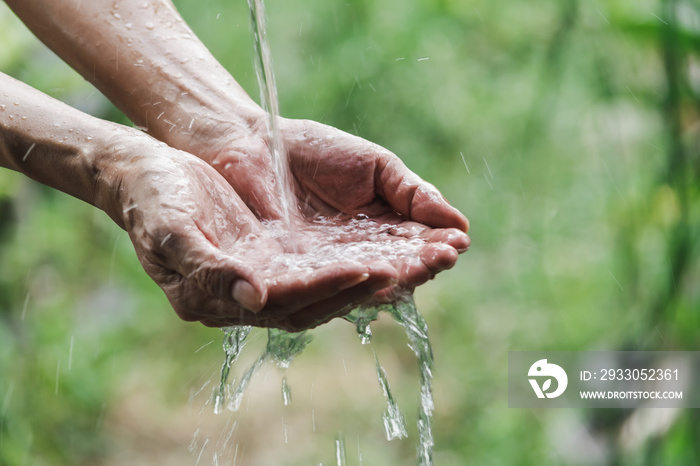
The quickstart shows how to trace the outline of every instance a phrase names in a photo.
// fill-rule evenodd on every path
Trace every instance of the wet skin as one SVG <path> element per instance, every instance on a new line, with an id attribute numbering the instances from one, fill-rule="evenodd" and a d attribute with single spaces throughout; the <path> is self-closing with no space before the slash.
<path id="1" fill-rule="evenodd" d="M 25 102 L 40 102 L 43 108 L 26 128 L 5 119 L 4 139 L 13 141 L 3 164 L 101 207 L 129 233 L 144 268 L 163 289 L 180 317 L 213 326 L 247 323 L 295 330 L 315 326 L 349 310 L 350 306 L 373 299 L 390 299 L 396 285 L 410 290 L 455 264 L 458 254 L 469 248 L 468 221 L 430 185 L 411 172 L 395 155 L 381 147 L 331 127 L 304 120 L 279 119 L 279 126 L 289 154 L 299 211 L 294 214 L 301 229 L 321 215 L 343 222 L 361 212 L 378 221 L 403 227 L 395 240 L 425 239 L 425 245 L 416 255 L 390 260 L 380 257 L 360 263 L 345 260 L 300 276 L 265 268 L 259 259 L 289 248 L 268 234 L 260 222 L 281 217 L 264 121 L 266 116 L 188 28 L 169 1 L 99 0 L 75 3 L 68 0 L 6 0 L 8 4 L 35 34 L 151 135 L 169 145 L 157 145 L 146 135 L 74 113 L 24 89 L 17 98 Z M 52 157 L 64 167 L 57 174 L 19 160 L 44 129 L 57 134 L 46 119 L 66 114 L 73 127 L 84 125 L 95 138 L 87 152 L 70 134 L 60 144 L 41 142 L 37 154 L 74 153 L 80 157 Z M 318 230 L 310 238 L 301 233 L 298 242 L 318 243 Z M 368 239 L 358 232 L 357 241 Z"/>

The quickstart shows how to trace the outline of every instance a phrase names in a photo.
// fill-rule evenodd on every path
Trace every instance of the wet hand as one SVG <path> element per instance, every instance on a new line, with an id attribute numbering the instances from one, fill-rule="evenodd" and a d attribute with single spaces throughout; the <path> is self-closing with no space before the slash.
<path id="1" fill-rule="evenodd" d="M 353 306 L 367 301 L 378 291 L 396 283 L 397 273 L 386 264 L 348 260 L 331 261 L 323 267 L 283 267 L 278 263 L 281 256 L 294 265 L 296 253 L 285 248 L 278 237 L 271 235 L 222 177 L 206 163 L 189 154 L 178 151 L 144 136 L 135 138 L 119 147 L 114 172 L 105 176 L 119 178 L 117 197 L 102 207 L 128 232 L 142 266 L 164 291 L 178 315 L 186 321 L 199 321 L 208 326 L 250 325 L 281 328 L 294 331 L 312 327 L 350 311 Z M 301 245 L 313 239 L 300 233 L 296 241 Z"/>
<path id="2" fill-rule="evenodd" d="M 401 288 L 412 289 L 455 264 L 458 254 L 468 249 L 470 241 L 467 235 L 468 220 L 447 202 L 437 189 L 410 171 L 398 157 L 382 147 L 334 128 L 307 120 L 292 120 L 279 118 L 279 126 L 288 154 L 294 191 L 299 208 L 294 214 L 302 224 L 311 222 L 320 216 L 333 219 L 338 225 L 347 224 L 354 215 L 363 214 L 375 222 L 393 227 L 395 241 L 423 240 L 424 245 L 412 255 L 389 259 L 380 256 L 376 258 L 395 269 Z M 200 142 L 198 155 L 208 161 L 225 177 L 259 219 L 281 219 L 284 208 L 279 201 L 264 121 L 259 124 L 248 131 L 228 132 L 222 131 L 219 136 Z M 358 230 L 350 241 L 364 241 L 371 235 Z M 381 294 L 387 297 L 388 289 Z"/>

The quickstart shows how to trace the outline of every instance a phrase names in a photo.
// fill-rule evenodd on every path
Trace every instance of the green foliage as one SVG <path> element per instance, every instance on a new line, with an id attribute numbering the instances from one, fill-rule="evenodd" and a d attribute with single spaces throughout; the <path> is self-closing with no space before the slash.
<path id="1" fill-rule="evenodd" d="M 692 411 L 645 413 L 614 410 L 532 412 L 507 408 L 506 351 L 615 349 L 696 350 L 700 342 L 699 250 L 700 6 L 690 0 L 497 2 L 458 0 L 285 2 L 268 0 L 269 30 L 283 116 L 319 120 L 382 144 L 400 155 L 409 167 L 434 184 L 471 219 L 473 245 L 454 268 L 416 291 L 416 301 L 429 324 L 434 356 L 436 465 L 699 464 L 700 418 Z M 0 171 L 0 465 L 193 464 L 197 458 L 186 450 L 197 424 L 183 422 L 191 392 L 211 393 L 199 381 L 217 377 L 223 358 L 220 331 L 178 321 L 162 294 L 140 268 L 126 235 L 95 209 L 6 171 Z M 381 437 L 381 394 L 372 377 L 337 388 L 322 361 L 335 350 L 351 368 L 360 346 L 350 323 L 312 332 L 314 340 L 288 371 L 292 391 L 304 382 L 292 380 L 298 363 L 313 380 L 319 431 L 328 430 L 331 438 L 266 447 L 279 423 L 279 407 L 268 402 L 277 416 L 239 425 L 249 460 L 261 464 L 328 464 L 337 430 L 344 430 L 349 456 L 354 454 L 352 427 L 371 436 L 363 441 L 363 464 L 403 464 L 415 457 L 415 414 L 410 413 L 418 385 L 415 359 L 397 325 L 379 321 L 372 340 L 411 427 L 409 441 L 386 443 Z M 0 70 L 97 116 L 125 122 L 124 117 L 34 39 L 2 4 L 0 8 Z M 245 2 L 176 0 L 177 7 L 203 41 L 252 95 L 256 96 Z M 367 384 L 376 392 L 379 409 L 359 394 Z"/>

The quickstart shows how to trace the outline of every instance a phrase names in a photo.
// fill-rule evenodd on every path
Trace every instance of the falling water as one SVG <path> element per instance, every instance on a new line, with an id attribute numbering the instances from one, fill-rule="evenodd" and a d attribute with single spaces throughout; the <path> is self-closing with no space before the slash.
<path id="1" fill-rule="evenodd" d="M 238 353 L 232 358 L 230 348 L 242 349 L 244 342 L 250 331 L 250 327 L 225 327 L 224 342 L 225 360 L 221 370 L 221 384 L 215 393 L 214 399 L 215 413 L 220 412 L 227 394 L 230 394 L 227 406 L 228 411 L 238 411 L 247 388 L 253 376 L 266 361 L 271 360 L 275 362 L 279 368 L 286 370 L 294 358 L 303 351 L 313 338 L 307 332 L 291 333 L 276 329 L 268 329 L 268 340 L 266 349 L 245 372 L 237 384 L 235 380 L 230 384 L 234 388 L 228 389 L 226 385 L 231 363 L 237 358 Z M 284 404 L 288 405 L 291 401 L 291 391 L 285 376 L 282 381 L 282 391 Z M 235 345 L 230 343 L 235 341 Z"/>
<path id="2" fill-rule="evenodd" d="M 223 329 L 225 333 L 223 343 L 223 347 L 225 355 L 225 359 L 221 369 L 220 383 L 215 392 L 214 397 L 214 410 L 217 414 L 221 412 L 226 396 L 227 381 L 232 363 L 237 359 L 245 343 L 247 337 L 251 330 L 251 326 L 236 326 Z"/>
<path id="3" fill-rule="evenodd" d="M 336 462 L 337 466 L 346 466 L 346 462 L 345 441 L 343 436 L 341 432 L 336 438 L 335 442 L 336 444 Z"/>
<path id="4" fill-rule="evenodd" d="M 403 328 L 409 341 L 409 346 L 415 354 L 418 362 L 420 378 L 420 391 L 419 410 L 417 423 L 419 436 L 417 450 L 418 466 L 432 466 L 433 441 L 431 424 L 434 406 L 432 391 L 432 377 L 433 355 L 427 332 L 427 324 L 417 309 L 411 294 L 406 293 L 393 303 L 377 306 L 359 306 L 344 318 L 354 324 L 362 344 L 370 344 L 372 333 L 370 329 L 370 323 L 378 318 L 379 312 L 388 312 Z M 293 359 L 305 349 L 313 338 L 308 331 L 291 333 L 275 329 L 268 329 L 268 342 L 265 350 L 244 373 L 237 383 L 227 381 L 231 365 L 238 357 L 250 332 L 250 327 L 229 327 L 225 329 L 224 346 L 225 360 L 221 370 L 221 381 L 215 392 L 214 399 L 215 413 L 220 412 L 226 398 L 228 397 L 227 410 L 238 411 L 247 388 L 254 374 L 270 359 L 281 369 L 286 371 Z M 386 373 L 374 352 L 377 377 L 383 393 L 387 401 L 387 407 L 382 416 L 387 441 L 407 437 L 406 420 L 392 393 Z M 282 379 L 282 398 L 285 405 L 291 404 L 291 390 L 285 375 Z M 343 452 L 338 458 L 344 458 L 344 443 L 341 436 L 336 442 L 336 453 Z"/>
<path id="5" fill-rule="evenodd" d="M 250 23 L 254 38 L 254 58 L 256 74 L 260 95 L 261 105 L 267 113 L 268 146 L 271 152 L 277 192 L 281 205 L 281 213 L 283 222 L 289 232 L 294 230 L 292 213 L 296 210 L 296 205 L 285 145 L 279 133 L 278 121 L 279 115 L 279 106 L 275 79 L 273 71 L 272 60 L 266 29 L 266 13 L 263 0 L 248 0 L 250 15 Z"/>
<path id="6" fill-rule="evenodd" d="M 432 391 L 432 377 L 433 355 L 428 336 L 427 324 L 415 305 L 412 294 L 406 292 L 392 304 L 379 306 L 362 306 L 352 311 L 345 319 L 356 325 L 356 330 L 363 344 L 368 344 L 371 340 L 370 323 L 378 318 L 378 313 L 382 311 L 389 312 L 393 317 L 403 328 L 409 340 L 409 346 L 416 355 L 419 367 L 420 381 L 420 396 L 418 420 L 419 443 L 417 449 L 418 465 L 423 466 L 433 465 L 432 456 L 434 442 L 432 434 L 432 418 L 434 407 L 434 403 Z M 381 367 L 375 352 L 375 357 L 378 379 L 387 401 L 387 408 L 383 415 L 384 426 L 387 439 L 401 438 L 406 436 L 405 420 L 391 393 L 385 370 Z"/>
<path id="7" fill-rule="evenodd" d="M 371 343 L 372 334 L 370 326 L 371 322 L 377 319 L 381 307 L 375 306 L 359 306 L 343 318 L 346 320 L 356 325 L 356 331 L 360 337 L 362 345 L 365 345 Z"/>
<path id="8" fill-rule="evenodd" d="M 404 329 L 409 340 L 409 345 L 417 357 L 420 377 L 420 397 L 418 421 L 419 443 L 417 449 L 419 466 L 427 466 L 432 465 L 433 440 L 431 423 L 434 407 L 434 403 L 432 391 L 432 377 L 433 355 L 428 336 L 427 324 L 415 305 L 412 295 L 409 295 L 397 301 L 393 314 L 394 318 Z"/>
<path id="9" fill-rule="evenodd" d="M 316 268 L 338 260 L 353 258 L 361 262 L 372 258 L 381 257 L 391 261 L 401 257 L 416 256 L 425 243 L 421 239 L 394 241 L 402 235 L 401 226 L 377 224 L 364 216 L 359 216 L 345 225 L 338 225 L 328 219 L 320 218 L 305 229 L 319 228 L 323 234 L 317 237 L 326 238 L 325 243 L 314 244 L 302 253 L 295 249 L 290 253 L 279 254 L 273 266 L 290 269 Z M 427 325 L 415 306 L 412 295 L 407 293 L 393 304 L 377 306 L 360 306 L 344 318 L 354 324 L 362 344 L 370 344 L 372 336 L 370 323 L 376 320 L 380 311 L 389 312 L 405 331 L 411 348 L 417 357 L 420 375 L 420 397 L 418 421 L 419 442 L 417 449 L 419 466 L 431 466 L 433 443 L 431 424 L 433 409 L 433 398 L 431 389 L 433 356 L 427 333 Z M 281 236 L 298 227 L 292 223 L 292 214 L 296 208 L 287 156 L 278 128 L 279 109 L 271 56 L 266 34 L 266 16 L 263 0 L 248 0 L 251 26 L 255 40 L 255 65 L 262 105 L 267 114 L 268 145 L 271 153 L 283 218 L 278 222 L 266 222 L 273 236 L 277 231 Z M 250 332 L 251 327 L 228 327 L 223 329 L 225 333 L 223 345 L 225 357 L 221 370 L 220 382 L 214 393 L 214 412 L 220 413 L 225 403 L 229 411 L 238 411 L 244 394 L 254 374 L 266 361 L 273 360 L 281 370 L 286 370 L 294 358 L 304 350 L 313 337 L 307 332 L 291 333 L 269 328 L 267 348 L 243 374 L 239 380 L 228 381 L 231 366 L 238 357 Z M 405 419 L 392 394 L 386 374 L 375 353 L 377 378 L 387 401 L 387 408 L 383 415 L 386 437 L 390 440 L 407 436 Z M 340 434 L 336 439 L 336 459 L 338 465 L 345 465 L 345 441 Z M 291 391 L 285 375 L 282 380 L 282 397 L 285 405 L 291 403 Z M 359 231 L 366 233 L 367 241 L 340 241 L 354 235 Z"/>
<path id="10" fill-rule="evenodd" d="M 285 406 L 287 406 L 291 404 L 291 390 L 287 381 L 286 375 L 282 381 L 282 390 L 283 402 Z"/>
<path id="11" fill-rule="evenodd" d="M 395 400 L 391 391 L 386 372 L 380 364 L 375 352 L 375 360 L 378 379 L 383 392 L 387 400 L 387 408 L 382 417 L 387 440 L 399 439 L 407 437 L 406 422 L 404 416 Z"/>

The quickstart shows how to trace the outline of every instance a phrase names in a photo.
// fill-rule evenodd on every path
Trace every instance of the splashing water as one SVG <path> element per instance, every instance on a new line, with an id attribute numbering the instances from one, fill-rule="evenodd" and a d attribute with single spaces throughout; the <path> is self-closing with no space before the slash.
<path id="1" fill-rule="evenodd" d="M 387 400 L 387 408 L 382 417 L 387 440 L 399 439 L 407 437 L 406 422 L 404 416 L 394 398 L 391 391 L 385 370 L 380 364 L 375 352 L 376 369 L 379 383 Z"/>
<path id="2" fill-rule="evenodd" d="M 362 344 L 368 344 L 371 340 L 370 322 L 376 320 L 380 311 L 388 312 L 402 326 L 409 340 L 409 346 L 417 357 L 420 377 L 420 398 L 418 420 L 419 443 L 417 448 L 418 464 L 422 466 L 429 466 L 433 464 L 432 457 L 434 443 L 432 433 L 432 418 L 434 407 L 434 401 L 432 391 L 432 377 L 433 355 L 428 336 L 427 324 L 415 305 L 412 295 L 407 293 L 399 297 L 393 304 L 372 307 L 368 306 L 359 307 L 346 316 L 345 320 L 355 324 L 357 333 L 360 337 Z M 391 393 L 386 374 L 375 355 L 378 380 L 387 400 L 387 409 L 383 415 L 385 431 L 388 440 L 395 438 L 402 438 L 406 436 L 405 420 Z"/>
<path id="3" fill-rule="evenodd" d="M 297 226 L 296 233 L 304 233 L 304 242 L 296 245 L 294 250 L 280 252 L 269 258 L 257 262 L 261 268 L 273 270 L 277 273 L 305 273 L 327 266 L 350 260 L 357 262 L 364 263 L 380 258 L 385 261 L 395 263 L 411 257 L 417 257 L 427 241 L 419 237 L 407 239 L 411 234 L 407 227 L 398 224 L 380 223 L 361 214 L 343 221 L 320 216 L 312 221 Z M 266 234 L 281 244 L 288 244 L 289 231 L 281 221 L 263 221 L 266 228 Z M 258 238 L 251 235 L 238 242 L 245 251 L 247 243 L 253 244 Z"/>
<path id="4" fill-rule="evenodd" d="M 386 436 L 388 440 L 399 439 L 407 437 L 406 423 L 405 418 L 394 398 L 389 384 L 386 372 L 380 363 L 376 354 L 373 349 L 373 353 L 375 360 L 376 372 L 379 383 L 383 393 L 387 401 L 387 407 L 382 416 Z M 360 338 L 361 343 L 364 345 L 371 343 L 372 334 L 370 326 L 372 321 L 377 320 L 380 310 L 389 310 L 393 307 L 389 305 L 382 306 L 360 306 L 343 318 L 356 325 L 356 331 Z"/>
<path id="5" fill-rule="evenodd" d="M 360 306 L 343 318 L 354 325 L 362 344 L 371 344 L 372 333 L 370 327 L 371 322 L 377 320 L 380 311 L 388 312 L 404 330 L 409 341 L 409 346 L 416 356 L 418 362 L 420 378 L 420 391 L 419 410 L 417 424 L 419 436 L 417 450 L 418 466 L 433 466 L 433 451 L 432 420 L 434 405 L 432 390 L 432 377 L 433 355 L 428 336 L 427 324 L 417 309 L 411 294 L 406 293 L 398 298 L 394 303 L 375 306 Z M 266 361 L 271 360 L 282 370 L 286 370 L 296 356 L 303 352 L 313 338 L 308 331 L 291 333 L 275 329 L 268 329 L 268 342 L 265 350 L 245 372 L 236 386 L 234 379 L 229 389 L 226 383 L 231 365 L 237 358 L 245 343 L 246 338 L 250 332 L 250 327 L 229 327 L 225 329 L 224 342 L 225 361 L 221 370 L 221 384 L 217 389 L 215 395 L 215 412 L 219 413 L 226 397 L 229 396 L 227 407 L 229 411 L 238 411 L 247 388 L 254 374 Z M 382 416 L 383 424 L 387 440 L 407 438 L 407 431 L 405 418 L 392 393 L 386 372 L 373 350 L 378 381 L 387 402 L 387 407 Z M 285 406 L 291 403 L 291 390 L 285 375 L 282 380 L 282 398 Z M 336 451 L 339 464 L 344 464 L 345 453 L 344 440 L 340 436 L 336 441 Z M 343 460 L 338 456 L 341 451 Z"/>
<path id="6" fill-rule="evenodd" d="M 417 451 L 418 457 L 419 466 L 428 466 L 433 464 L 432 455 L 434 443 L 431 424 L 434 407 L 434 403 L 432 391 L 432 378 L 433 352 L 428 337 L 427 323 L 417 309 L 411 295 L 397 302 L 392 313 L 395 319 L 404 329 L 409 340 L 409 346 L 415 354 L 419 363 L 420 383 L 420 408 L 418 418 L 419 443 Z"/>
<path id="7" fill-rule="evenodd" d="M 372 321 L 377 320 L 380 307 L 374 306 L 360 306 L 344 317 L 345 320 L 356 325 L 356 333 L 360 336 L 361 343 L 364 345 L 371 343 L 372 334 L 370 324 Z"/>
<path id="8" fill-rule="evenodd" d="M 312 340 L 311 335 L 306 331 L 296 333 L 292 333 L 276 329 L 268 329 L 268 341 L 265 354 L 273 359 L 279 367 L 284 369 L 288 368 L 294 358 L 304 350 Z"/>
<path id="9" fill-rule="evenodd" d="M 291 333 L 276 329 L 268 329 L 268 340 L 266 349 L 263 353 L 248 369 L 243 375 L 236 386 L 234 381 L 230 384 L 235 386 L 230 389 L 227 381 L 231 364 L 238 356 L 245 343 L 246 339 L 250 332 L 250 327 L 233 327 L 224 328 L 224 343 L 225 361 L 221 369 L 221 382 L 215 393 L 214 400 L 214 411 L 219 414 L 228 395 L 229 400 L 226 406 L 229 411 L 238 411 L 247 388 L 253 376 L 257 371 L 268 360 L 273 360 L 280 369 L 286 370 L 296 356 L 302 352 L 313 338 L 305 331 L 297 333 Z M 283 404 L 288 405 L 291 401 L 291 391 L 285 376 L 282 381 Z"/>
<path id="10" fill-rule="evenodd" d="M 214 396 L 214 412 L 218 414 L 221 412 L 226 395 L 226 384 L 232 363 L 237 359 L 245 343 L 247 337 L 251 330 L 251 326 L 237 326 L 223 329 L 225 332 L 223 343 L 223 347 L 225 355 L 225 359 L 221 369 L 220 383 Z"/>

